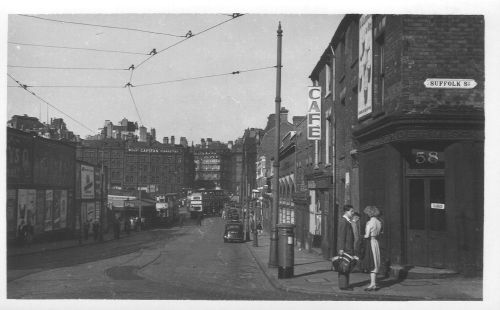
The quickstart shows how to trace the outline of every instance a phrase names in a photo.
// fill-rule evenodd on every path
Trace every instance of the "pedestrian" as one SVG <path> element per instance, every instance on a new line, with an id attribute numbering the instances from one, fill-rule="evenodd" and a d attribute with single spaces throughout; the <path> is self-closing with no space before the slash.
<path id="1" fill-rule="evenodd" d="M 263 234 L 262 233 L 263 228 L 262 227 L 262 223 L 259 221 L 257 225 L 257 230 L 259 235 Z"/>
<path id="2" fill-rule="evenodd" d="M 351 219 L 354 213 L 354 209 L 352 205 L 344 205 L 343 210 L 344 214 L 340 220 L 339 229 L 339 233 L 338 252 L 341 256 L 345 253 L 352 256 L 354 255 L 354 236 L 353 229 L 351 223 Z M 350 271 L 345 271 L 345 272 L 338 270 L 338 281 L 339 289 L 344 290 L 353 290 L 349 285 Z"/>
<path id="3" fill-rule="evenodd" d="M 124 227 L 125 229 L 126 234 L 129 235 L 130 235 L 131 225 L 131 219 L 127 217 L 125 221 Z"/>
<path id="4" fill-rule="evenodd" d="M 84 240 L 88 240 L 89 234 L 90 224 L 88 220 L 85 220 L 84 225 L 83 223 L 84 236 Z"/>
<path id="5" fill-rule="evenodd" d="M 379 209 L 375 206 L 367 206 L 363 212 L 370 218 L 366 225 L 364 237 L 365 239 L 365 253 L 361 264 L 362 268 L 370 273 L 370 285 L 364 291 L 375 291 L 379 289 L 376 283 L 376 277 L 380 270 L 381 263 L 380 250 L 378 240 L 378 238 L 382 230 L 382 222 L 378 217 L 380 213 Z"/>
<path id="6" fill-rule="evenodd" d="M 99 227 L 99 223 L 97 219 L 95 219 L 92 225 L 92 229 L 93 233 L 94 241 L 97 241 L 98 239 Z"/>
<path id="7" fill-rule="evenodd" d="M 184 218 L 184 214 L 182 213 L 180 214 L 179 215 L 179 223 L 180 227 L 183 227 Z"/>
<path id="8" fill-rule="evenodd" d="M 119 219 L 115 217 L 113 223 L 114 237 L 115 239 L 119 239 L 120 235 L 120 223 Z"/>
<path id="9" fill-rule="evenodd" d="M 203 216 L 202 212 L 199 212 L 197 219 L 199 227 L 200 225 L 201 227 L 202 223 Z"/>
<path id="10" fill-rule="evenodd" d="M 360 246 L 362 238 L 361 234 L 360 223 L 360 215 L 358 212 L 354 212 L 354 213 L 351 220 L 351 224 L 353 229 L 354 241 L 354 254 L 359 257 L 361 249 Z"/>
<path id="11" fill-rule="evenodd" d="M 26 240 L 26 234 L 27 228 L 24 220 L 22 220 L 18 226 L 18 243 L 23 246 Z"/>

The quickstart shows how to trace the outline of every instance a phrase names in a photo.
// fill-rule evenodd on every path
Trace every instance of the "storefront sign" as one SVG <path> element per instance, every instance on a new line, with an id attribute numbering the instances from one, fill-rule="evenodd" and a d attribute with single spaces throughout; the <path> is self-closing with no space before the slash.
<path id="1" fill-rule="evenodd" d="M 475 80 L 471 79 L 453 79 L 433 78 L 429 78 L 425 80 L 424 84 L 426 88 L 431 88 L 454 89 L 470 89 L 474 88 L 477 84 Z"/>
<path id="2" fill-rule="evenodd" d="M 94 188 L 94 167 L 85 165 L 81 165 L 81 198 L 84 199 L 94 199 L 95 195 Z"/>
<path id="3" fill-rule="evenodd" d="M 372 15 L 362 15 L 359 22 L 359 61 L 358 80 L 358 119 L 372 112 L 372 56 L 373 42 L 372 19 Z"/>
<path id="4" fill-rule="evenodd" d="M 307 140 L 321 140 L 321 87 L 313 86 L 308 88 L 308 97 L 307 120 Z"/>

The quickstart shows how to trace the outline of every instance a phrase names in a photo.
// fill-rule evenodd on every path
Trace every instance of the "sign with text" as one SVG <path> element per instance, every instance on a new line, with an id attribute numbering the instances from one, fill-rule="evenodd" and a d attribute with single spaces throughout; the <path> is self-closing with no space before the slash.
<path id="1" fill-rule="evenodd" d="M 359 49 L 358 90 L 358 119 L 373 112 L 372 111 L 372 56 L 373 38 L 372 15 L 361 15 L 359 23 Z"/>
<path id="2" fill-rule="evenodd" d="M 308 97 L 307 120 L 307 140 L 321 140 L 321 87 L 316 86 L 308 87 Z"/>
<path id="3" fill-rule="evenodd" d="M 424 84 L 426 88 L 435 88 L 458 89 L 470 89 L 474 88 L 477 84 L 475 80 L 471 79 L 453 79 L 433 78 L 429 78 L 425 80 Z"/>
<path id="4" fill-rule="evenodd" d="M 94 167 L 85 165 L 81 165 L 81 198 L 84 199 L 94 199 L 95 195 L 94 188 Z"/>

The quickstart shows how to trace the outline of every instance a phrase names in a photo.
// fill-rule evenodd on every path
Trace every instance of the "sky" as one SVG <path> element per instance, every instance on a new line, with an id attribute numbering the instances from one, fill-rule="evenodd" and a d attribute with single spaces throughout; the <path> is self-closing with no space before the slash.
<path id="1" fill-rule="evenodd" d="M 306 88 L 311 85 L 309 76 L 331 39 L 343 15 L 321 14 L 248 14 L 235 18 L 222 14 L 137 14 L 60 14 L 29 15 L 53 20 L 139 29 L 178 35 L 184 35 L 189 31 L 196 35 L 190 39 L 126 30 L 49 21 L 13 13 L 8 18 L 8 73 L 18 81 L 31 87 L 27 88 L 66 114 L 62 113 L 19 87 L 9 87 L 7 91 L 7 116 L 26 114 L 40 118 L 44 122 L 56 117 L 63 117 L 69 129 L 82 137 L 97 132 L 107 119 L 115 123 L 124 118 L 155 129 L 159 142 L 165 136 L 183 136 L 197 144 L 203 137 L 226 142 L 242 136 L 245 128 L 265 128 L 268 114 L 275 111 L 277 44 L 277 28 L 280 21 L 283 29 L 281 105 L 289 110 L 289 121 L 295 115 L 306 115 Z M 155 83 L 255 69 L 263 69 L 228 75 L 160 84 Z M 29 44 L 120 51 L 115 53 L 24 45 Z M 147 59 L 148 55 L 126 54 L 122 52 L 148 53 L 154 48 L 158 51 L 173 46 Z M 16 67 L 96 68 L 100 70 L 30 68 Z M 201 34 L 195 34 L 227 20 L 231 20 Z M 16 82 L 9 77 L 8 86 L 17 86 Z M 138 67 L 133 70 L 125 70 L 133 64 Z M 135 87 L 123 87 L 130 81 Z"/>

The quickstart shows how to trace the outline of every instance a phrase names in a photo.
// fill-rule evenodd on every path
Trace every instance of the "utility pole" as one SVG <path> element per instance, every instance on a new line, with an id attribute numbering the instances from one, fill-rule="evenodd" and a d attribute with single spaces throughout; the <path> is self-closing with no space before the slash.
<path id="1" fill-rule="evenodd" d="M 103 242 L 103 214 L 104 194 L 104 164 L 103 166 L 104 158 L 104 147 L 102 150 L 100 176 L 100 209 L 99 214 L 100 212 L 99 221 L 99 241 Z"/>
<path id="2" fill-rule="evenodd" d="M 282 38 L 282 32 L 281 23 L 279 23 L 277 34 L 277 56 L 276 87 L 275 110 L 275 131 L 276 135 L 275 139 L 275 152 L 273 164 L 274 171 L 273 174 L 273 187 L 272 185 L 273 202 L 271 218 L 270 251 L 268 267 L 278 267 L 278 233 L 277 229 L 279 204 L 279 169 L 280 165 L 279 160 L 279 152 L 281 139 L 280 138 L 280 125 L 281 117 L 280 113 L 281 107 L 281 60 Z"/>

